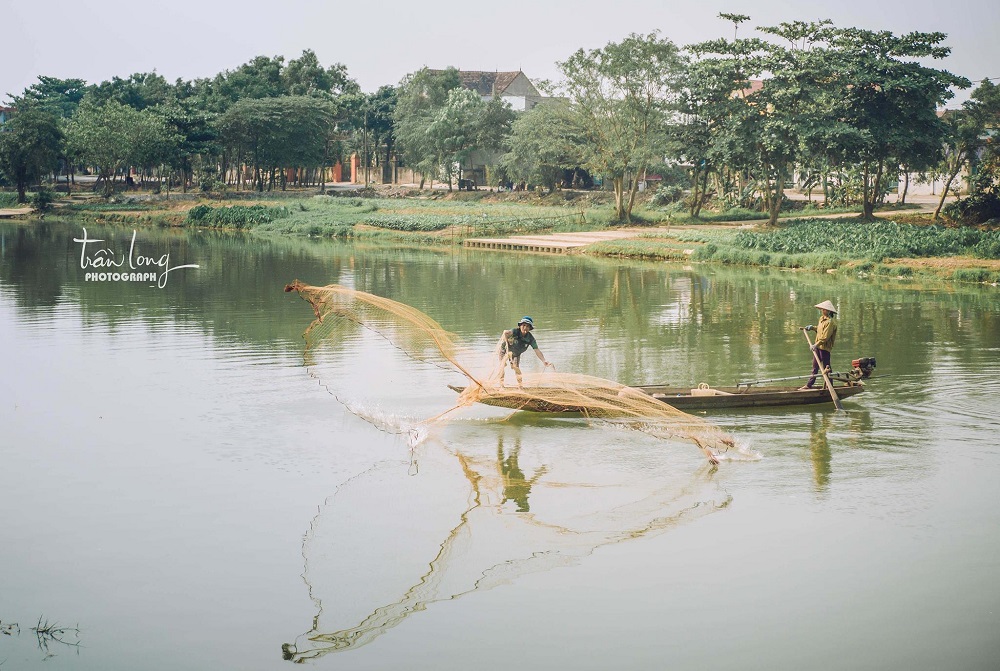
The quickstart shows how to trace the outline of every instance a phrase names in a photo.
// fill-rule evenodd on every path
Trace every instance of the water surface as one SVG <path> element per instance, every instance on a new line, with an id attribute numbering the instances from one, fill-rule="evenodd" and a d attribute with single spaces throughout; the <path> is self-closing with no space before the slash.
<path id="1" fill-rule="evenodd" d="M 17 622 L 21 632 L 0 637 L 0 669 L 282 669 L 299 660 L 317 669 L 468 668 L 993 669 L 999 658 L 1000 513 L 996 505 L 1000 299 L 995 288 L 928 286 L 798 273 L 443 250 L 407 250 L 313 241 L 143 229 L 135 235 L 142 254 L 201 267 L 172 271 L 165 283 L 88 281 L 81 263 L 80 225 L 0 223 L 0 340 L 7 355 L 0 381 L 0 627 Z M 816 321 L 815 303 L 829 299 L 842 308 L 834 368 L 862 355 L 878 358 L 877 377 L 838 414 L 828 406 L 799 410 L 730 412 L 710 416 L 762 459 L 725 461 L 713 470 L 694 447 L 576 418 L 514 415 L 486 407 L 464 410 L 414 444 L 408 430 L 452 404 L 455 375 L 407 359 L 363 329 L 344 329 L 335 345 L 304 358 L 302 333 L 313 316 L 308 304 L 281 288 L 295 278 L 314 284 L 337 282 L 418 307 L 472 346 L 486 350 L 525 313 L 534 317 L 541 349 L 560 369 L 636 384 L 718 384 L 807 373 L 810 356 L 797 326 Z M 127 255 L 132 229 L 88 227 L 88 237 Z M 33 634 L 39 618 L 70 628 L 71 647 Z"/>

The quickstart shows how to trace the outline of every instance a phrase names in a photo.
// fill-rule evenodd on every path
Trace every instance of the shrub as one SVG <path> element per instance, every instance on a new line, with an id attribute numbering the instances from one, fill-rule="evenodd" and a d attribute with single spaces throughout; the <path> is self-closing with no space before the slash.
<path id="1" fill-rule="evenodd" d="M 39 212 L 46 212 L 52 209 L 52 204 L 56 198 L 56 193 L 48 188 L 41 187 L 32 195 L 29 200 L 32 206 Z"/>
<path id="2" fill-rule="evenodd" d="M 248 229 L 261 224 L 270 223 L 278 219 L 289 217 L 291 212 L 285 207 L 266 207 L 262 205 L 255 205 L 247 206 L 237 205 L 226 207 L 213 208 L 206 205 L 200 205 L 189 210 L 186 220 L 187 223 L 196 223 L 203 226 L 223 228 L 234 228 L 238 230 Z"/>
<path id="3" fill-rule="evenodd" d="M 200 222 L 204 220 L 204 218 L 210 214 L 213 208 L 207 205 L 202 204 L 194 207 L 189 210 L 187 216 L 187 220 L 190 222 Z"/>
<path id="4" fill-rule="evenodd" d="M 973 178 L 971 186 L 972 195 L 949 204 L 944 211 L 947 216 L 966 225 L 978 225 L 994 219 L 1000 218 L 1000 195 L 995 179 L 994 169 L 984 165 L 984 169 Z"/>
<path id="5" fill-rule="evenodd" d="M 972 247 L 972 254 L 978 258 L 989 259 L 1000 259 L 1000 231 L 995 231 L 983 235 L 982 239 Z"/>
<path id="6" fill-rule="evenodd" d="M 953 279 L 957 281 L 980 283 L 995 281 L 996 274 L 992 273 L 988 270 L 984 269 L 956 269 L 953 274 Z"/>
<path id="7" fill-rule="evenodd" d="M 684 196 L 684 189 L 677 185 L 663 185 L 653 195 L 650 202 L 656 206 L 664 206 L 681 201 Z"/>

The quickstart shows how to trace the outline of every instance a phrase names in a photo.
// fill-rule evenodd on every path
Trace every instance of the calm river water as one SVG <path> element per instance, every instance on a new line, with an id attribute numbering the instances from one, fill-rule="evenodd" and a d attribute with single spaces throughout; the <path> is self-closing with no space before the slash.
<path id="1" fill-rule="evenodd" d="M 931 286 L 810 274 L 473 252 L 421 250 L 173 231 L 89 228 L 67 224 L 4 224 L 0 234 L 0 580 L 0 670 L 274 670 L 300 661 L 315 669 L 996 669 L 1000 664 L 1000 402 L 1000 294 L 996 288 Z M 580 419 L 506 413 L 486 406 L 464 409 L 414 443 L 407 430 L 453 404 L 456 375 L 407 359 L 368 330 L 344 328 L 334 344 L 305 358 L 302 334 L 312 318 L 310 306 L 282 287 L 295 278 L 311 284 L 341 283 L 415 306 L 473 347 L 485 350 L 524 313 L 534 317 L 541 350 L 560 369 L 631 383 L 720 384 L 808 373 L 809 353 L 797 326 L 816 321 L 814 304 L 830 298 L 842 311 L 833 368 L 843 371 L 853 357 L 876 356 L 878 367 L 867 392 L 844 402 L 846 407 L 708 414 L 760 459 L 727 459 L 712 469 L 695 447 Z M 91 280 L 92 265 L 125 257 L 152 275 L 137 282 Z"/>

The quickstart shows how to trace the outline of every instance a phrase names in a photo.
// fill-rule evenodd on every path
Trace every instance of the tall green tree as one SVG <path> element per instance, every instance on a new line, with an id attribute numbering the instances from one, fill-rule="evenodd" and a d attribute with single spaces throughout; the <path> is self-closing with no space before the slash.
<path id="1" fill-rule="evenodd" d="M 90 100 L 84 100 L 66 126 L 67 141 L 73 154 L 81 161 L 97 168 L 99 183 L 103 184 L 104 196 L 111 196 L 118 178 L 129 166 L 142 165 L 163 155 L 165 147 L 174 141 L 163 119 L 149 110 L 142 112 L 113 100 L 99 105 Z"/>
<path id="2" fill-rule="evenodd" d="M 398 88 L 397 101 L 393 114 L 395 122 L 395 136 L 405 163 L 421 175 L 420 189 L 424 187 L 424 181 L 428 176 L 433 181 L 439 173 L 441 157 L 437 146 L 428 133 L 428 129 L 448 100 L 449 92 L 462 85 L 456 68 L 449 68 L 443 71 L 435 71 L 424 68 L 405 77 Z"/>
<path id="3" fill-rule="evenodd" d="M 610 43 L 603 48 L 588 51 L 581 49 L 558 65 L 562 73 L 561 88 L 585 131 L 585 167 L 594 173 L 603 175 L 611 180 L 615 198 L 615 217 L 621 221 L 628 221 L 635 201 L 639 178 L 650 163 L 662 161 L 668 147 L 667 128 L 678 105 L 685 60 L 675 44 L 654 32 L 648 35 L 632 34 L 618 43 Z"/>
<path id="4" fill-rule="evenodd" d="M 708 165 L 727 166 L 745 186 L 736 186 L 742 190 L 749 188 L 760 193 L 771 226 L 776 223 L 784 200 L 784 187 L 796 163 L 828 144 L 832 138 L 850 134 L 850 129 L 829 112 L 830 101 L 825 84 L 833 75 L 828 45 L 832 30 L 828 21 L 784 23 L 759 29 L 783 41 L 771 42 L 757 38 L 721 39 L 693 45 L 690 49 L 699 58 L 688 81 L 690 99 L 686 110 L 695 114 L 699 123 L 692 129 L 707 172 Z"/>
<path id="5" fill-rule="evenodd" d="M 485 115 L 487 106 L 478 93 L 469 89 L 459 87 L 449 91 L 448 98 L 440 109 L 434 114 L 426 128 L 426 135 L 435 157 L 435 162 L 441 171 L 451 191 L 455 171 L 473 151 L 480 148 L 485 149 L 484 142 L 485 130 L 482 122 Z"/>
<path id="6" fill-rule="evenodd" d="M 321 65 L 314 51 L 306 49 L 299 58 L 290 60 L 280 73 L 283 94 L 292 96 L 303 95 L 314 95 L 335 96 L 347 93 L 358 93 L 360 89 L 355 81 L 348 76 L 346 66 L 339 63 L 326 68 Z"/>
<path id="7" fill-rule="evenodd" d="M 90 93 L 91 98 L 96 104 L 101 105 L 110 101 L 114 101 L 140 111 L 155 106 L 168 104 L 176 99 L 176 95 L 173 85 L 166 81 L 164 77 L 154 72 L 148 73 L 134 73 L 124 79 L 116 76 L 93 87 Z"/>
<path id="8" fill-rule="evenodd" d="M 26 188 L 43 175 L 53 170 L 57 166 L 63 138 L 56 116 L 44 109 L 34 105 L 27 105 L 19 108 L 0 130 L 0 171 L 16 184 L 19 203 L 26 203 Z"/>
<path id="9" fill-rule="evenodd" d="M 218 143 L 218 132 L 215 127 L 213 115 L 195 108 L 187 98 L 176 103 L 157 107 L 152 111 L 162 118 L 170 134 L 175 137 L 175 142 L 168 146 L 170 150 L 163 163 L 179 173 L 182 191 L 186 191 L 194 176 L 195 167 L 199 162 L 210 160 L 214 162 L 221 153 Z M 168 175 L 167 187 L 170 188 L 170 179 Z"/>
<path id="10" fill-rule="evenodd" d="M 506 142 L 507 153 L 502 157 L 501 166 L 511 179 L 544 186 L 551 192 L 555 189 L 565 170 L 574 168 L 583 164 L 584 131 L 578 115 L 573 114 L 566 100 L 547 101 L 520 115 L 514 120 L 511 133 Z"/>
<path id="11" fill-rule="evenodd" d="M 368 109 L 367 126 L 370 132 L 375 154 L 379 157 L 378 163 L 382 170 L 382 182 L 392 181 L 391 164 L 392 157 L 395 150 L 396 140 L 394 117 L 395 108 L 397 103 L 397 89 L 392 86 L 383 86 L 368 96 Z"/>
<path id="12" fill-rule="evenodd" d="M 32 105 L 60 118 L 70 118 L 83 99 L 89 88 L 83 79 L 61 79 L 39 75 L 38 81 L 25 89 L 21 96 L 14 97 L 13 104 L 16 108 L 25 105 Z"/>
<path id="13" fill-rule="evenodd" d="M 835 62 L 831 89 L 835 89 L 833 115 L 853 128 L 861 140 L 852 158 L 862 171 L 863 216 L 870 219 L 881 196 L 886 178 L 896 179 L 900 163 L 924 152 L 938 153 L 945 139 L 946 124 L 937 116 L 937 110 L 953 96 L 951 88 L 967 88 L 971 84 L 966 78 L 923 65 L 918 59 L 942 59 L 950 53 L 950 48 L 942 46 L 946 34 L 913 32 L 898 37 L 890 32 L 847 28 L 834 31 L 831 40 Z"/>
<path id="14" fill-rule="evenodd" d="M 946 129 L 940 173 L 946 181 L 933 218 L 938 219 L 946 198 L 954 181 L 963 168 L 972 167 L 981 153 L 993 144 L 991 133 L 1000 127 L 1000 87 L 986 79 L 976 88 L 960 110 L 951 111 L 943 117 Z"/>
<path id="15" fill-rule="evenodd" d="M 240 100 L 220 117 L 217 124 L 221 139 L 237 168 L 245 164 L 251 169 L 255 188 L 260 191 L 273 189 L 279 181 L 284 187 L 283 168 L 319 167 L 324 164 L 330 137 L 336 125 L 337 112 L 332 102 L 310 96 L 285 96 L 274 98 Z"/>

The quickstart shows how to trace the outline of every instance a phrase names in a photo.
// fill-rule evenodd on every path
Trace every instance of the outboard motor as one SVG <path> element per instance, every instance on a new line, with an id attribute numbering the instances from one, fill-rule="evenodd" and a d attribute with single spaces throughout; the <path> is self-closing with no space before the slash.
<path id="1" fill-rule="evenodd" d="M 855 379 L 866 379 L 870 377 L 876 366 L 876 361 L 875 357 L 865 357 L 852 360 L 852 369 L 850 372 L 850 376 Z"/>

